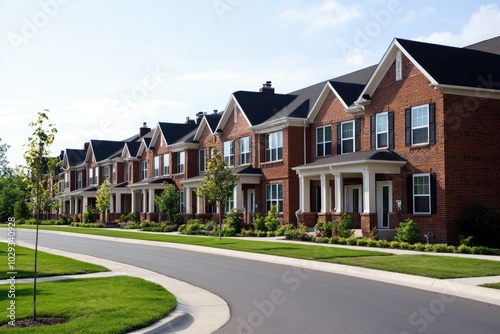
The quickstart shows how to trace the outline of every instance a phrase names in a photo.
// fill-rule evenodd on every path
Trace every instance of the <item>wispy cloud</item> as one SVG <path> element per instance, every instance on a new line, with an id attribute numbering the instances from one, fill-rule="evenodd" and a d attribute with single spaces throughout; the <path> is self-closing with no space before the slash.
<path id="1" fill-rule="evenodd" d="M 344 26 L 353 20 L 363 16 L 359 5 L 345 6 L 334 0 L 328 0 L 319 5 L 315 5 L 304 8 L 300 8 L 294 6 L 279 14 L 279 17 L 282 22 L 289 24 L 298 23 L 302 23 L 305 25 L 305 29 L 303 33 L 308 35 L 331 28 Z"/>
<path id="2" fill-rule="evenodd" d="M 496 4 L 489 4 L 487 5 L 482 5 L 476 12 L 472 13 L 470 17 L 460 32 L 454 33 L 449 31 L 437 32 L 427 36 L 418 36 L 415 40 L 439 44 L 442 44 L 456 46 L 464 46 L 483 40 L 494 37 L 498 35 L 498 28 L 500 25 L 500 7 Z"/>

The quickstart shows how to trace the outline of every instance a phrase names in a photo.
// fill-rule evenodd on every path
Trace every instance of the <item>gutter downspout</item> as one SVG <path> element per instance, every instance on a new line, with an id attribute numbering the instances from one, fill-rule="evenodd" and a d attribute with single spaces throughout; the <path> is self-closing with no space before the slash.
<path id="1" fill-rule="evenodd" d="M 307 119 L 304 119 L 304 123 L 303 140 L 303 148 L 304 162 L 304 166 L 307 162 L 307 155 L 306 157 L 307 151 L 306 131 L 307 129 Z M 302 201 L 299 201 L 299 208 L 296 212 L 295 210 L 295 215 L 298 223 L 300 221 L 298 215 L 302 212 L 303 208 L 301 206 Z M 299 194 L 301 193 L 299 190 Z"/>

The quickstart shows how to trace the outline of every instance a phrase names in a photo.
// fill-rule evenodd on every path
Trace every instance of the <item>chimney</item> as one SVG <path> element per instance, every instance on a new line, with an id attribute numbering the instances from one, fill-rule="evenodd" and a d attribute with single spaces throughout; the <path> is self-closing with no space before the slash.
<path id="1" fill-rule="evenodd" d="M 147 128 L 147 123 L 145 122 L 143 122 L 143 126 L 138 130 L 140 130 L 139 135 L 140 133 L 140 137 L 142 137 L 151 131 L 151 130 L 148 126 Z"/>
<path id="2" fill-rule="evenodd" d="M 218 110 L 216 109 L 214 109 L 213 112 L 214 115 L 218 113 Z"/>
<path id="3" fill-rule="evenodd" d="M 88 150 L 90 143 L 89 142 L 85 142 L 84 145 L 84 150 Z"/>
<path id="4" fill-rule="evenodd" d="M 205 113 L 201 111 L 197 113 L 196 116 L 196 124 L 200 124 L 203 117 Z"/>
<path id="5" fill-rule="evenodd" d="M 264 83 L 262 88 L 260 88 L 259 92 L 264 93 L 270 94 L 274 94 L 275 89 L 272 86 L 272 82 L 270 81 L 266 81 L 266 83 Z"/>
<path id="6" fill-rule="evenodd" d="M 185 125 L 186 124 L 195 124 L 195 120 L 192 120 L 188 117 L 190 116 L 186 117 Z"/>

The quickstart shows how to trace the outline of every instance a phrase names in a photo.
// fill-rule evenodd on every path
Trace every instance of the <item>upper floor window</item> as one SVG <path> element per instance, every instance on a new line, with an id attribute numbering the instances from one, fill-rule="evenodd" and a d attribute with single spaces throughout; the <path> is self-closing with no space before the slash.
<path id="1" fill-rule="evenodd" d="M 268 212 L 270 210 L 272 205 L 276 206 L 278 212 L 282 212 L 283 210 L 283 184 L 280 183 L 276 184 L 267 184 L 266 187 L 266 208 Z"/>
<path id="2" fill-rule="evenodd" d="M 185 211 L 185 204 L 184 191 L 179 191 L 178 202 L 178 209 L 179 213 L 184 213 Z"/>
<path id="3" fill-rule="evenodd" d="M 251 163 L 251 138 L 249 137 L 244 137 L 239 140 L 239 163 L 240 165 L 249 164 Z"/>
<path id="4" fill-rule="evenodd" d="M 205 172 L 206 168 L 206 149 L 200 149 L 199 152 L 199 172 Z"/>
<path id="5" fill-rule="evenodd" d="M 337 124 L 337 154 L 342 154 L 360 151 L 361 118 L 357 118 L 357 119 L 340 123 Z"/>
<path id="6" fill-rule="evenodd" d="M 154 167 L 153 170 L 154 177 L 158 177 L 160 172 L 160 158 L 159 156 L 155 156 L 153 160 Z"/>
<path id="7" fill-rule="evenodd" d="M 409 146 L 423 144 L 435 144 L 436 139 L 435 136 L 435 104 L 427 104 L 409 108 L 405 110 L 405 140 L 406 146 Z"/>
<path id="8" fill-rule="evenodd" d="M 393 149 L 394 147 L 394 112 L 384 112 L 370 116 L 370 149 L 382 149 L 386 148 Z"/>
<path id="9" fill-rule="evenodd" d="M 99 167 L 95 167 L 94 170 L 94 184 L 97 184 L 95 185 L 99 184 Z"/>
<path id="10" fill-rule="evenodd" d="M 223 154 L 224 160 L 228 165 L 229 166 L 234 166 L 234 141 L 227 141 L 223 143 Z"/>
<path id="11" fill-rule="evenodd" d="M 234 207 L 234 195 L 231 195 L 228 199 L 223 209 L 224 209 L 224 213 L 227 213 L 231 211 Z"/>
<path id="12" fill-rule="evenodd" d="M 177 152 L 177 168 L 176 172 L 179 173 L 184 173 L 185 157 L 185 152 L 183 151 L 181 152 Z"/>
<path id="13" fill-rule="evenodd" d="M 331 125 L 327 126 L 320 127 L 316 129 L 317 155 L 319 157 L 331 155 L 331 144 L 332 140 L 331 133 Z"/>
<path id="14" fill-rule="evenodd" d="M 78 171 L 77 178 L 77 189 L 81 189 L 83 186 L 83 171 Z"/>
<path id="15" fill-rule="evenodd" d="M 111 182 L 116 181 L 117 181 L 116 177 L 117 177 L 116 174 L 116 164 L 117 163 L 113 164 L 112 169 L 112 179 L 110 180 Z M 115 182 L 117 183 L 119 182 Z"/>
<path id="16" fill-rule="evenodd" d="M 266 161 L 273 161 L 282 160 L 283 156 L 283 134 L 281 130 L 277 132 L 271 133 L 266 135 Z"/>
<path id="17" fill-rule="evenodd" d="M 130 170 L 129 162 L 127 162 L 124 166 L 125 181 L 130 181 L 130 177 L 129 168 Z"/>
<path id="18" fill-rule="evenodd" d="M 69 184 L 70 180 L 69 182 L 70 177 L 70 173 L 69 171 L 65 173 L 64 176 L 64 186 L 65 188 L 69 188 Z"/>
<path id="19" fill-rule="evenodd" d="M 89 168 L 88 171 L 88 186 L 92 185 L 93 183 L 94 185 L 93 169 L 94 168 Z"/>
<path id="20" fill-rule="evenodd" d="M 101 183 L 108 178 L 108 181 L 112 181 L 110 180 L 109 179 L 109 166 L 107 166 L 102 168 L 102 173 L 100 183 Z"/>
<path id="21" fill-rule="evenodd" d="M 144 160 L 145 161 L 141 161 L 141 179 L 143 179 L 143 180 L 148 178 L 148 162 Z"/>
<path id="22" fill-rule="evenodd" d="M 170 161 L 169 154 L 164 154 L 163 157 L 163 175 L 169 175 L 170 173 Z"/>

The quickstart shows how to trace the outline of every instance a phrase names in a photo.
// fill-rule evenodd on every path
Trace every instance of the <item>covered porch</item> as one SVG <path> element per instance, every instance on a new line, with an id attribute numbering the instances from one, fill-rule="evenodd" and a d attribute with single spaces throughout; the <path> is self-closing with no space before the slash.
<path id="1" fill-rule="evenodd" d="M 170 184 L 174 183 L 172 179 L 164 177 L 161 178 L 147 179 L 133 184 L 127 185 L 131 192 L 130 213 L 139 213 L 140 220 L 154 221 L 158 221 L 159 217 L 159 212 L 156 208 L 154 200 L 154 196 L 162 191 L 165 187 L 163 183 L 165 182 Z"/>
<path id="2" fill-rule="evenodd" d="M 363 234 L 367 234 L 375 227 L 383 234 L 396 227 L 401 203 L 401 169 L 407 162 L 391 151 L 385 150 L 377 151 L 362 151 L 334 156 L 293 168 L 299 176 L 299 196 L 300 206 L 298 214 L 299 221 L 312 228 L 319 220 L 339 221 L 342 213 L 349 213 L 353 218 L 355 229 L 359 229 Z"/>

